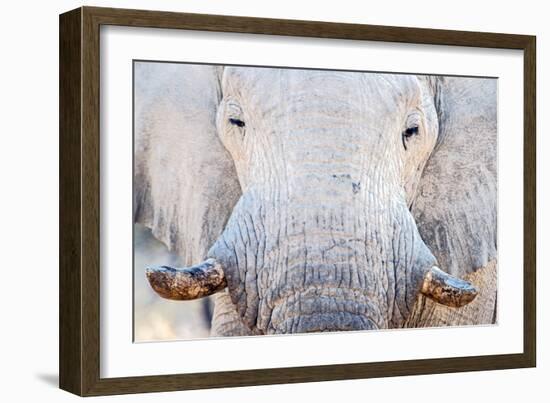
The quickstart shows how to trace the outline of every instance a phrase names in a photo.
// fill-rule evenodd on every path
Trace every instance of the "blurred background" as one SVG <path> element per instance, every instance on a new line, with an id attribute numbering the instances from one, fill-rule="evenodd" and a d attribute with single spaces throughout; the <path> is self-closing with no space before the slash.
<path id="1" fill-rule="evenodd" d="M 191 339 L 208 337 L 210 331 L 213 302 L 210 297 L 192 301 L 173 301 L 164 299 L 157 295 L 149 285 L 145 275 L 145 267 L 150 266 L 168 265 L 174 267 L 181 267 L 181 263 L 177 255 L 170 252 L 164 245 L 154 237 L 149 229 L 139 224 L 135 224 L 134 229 L 134 342 Z"/>

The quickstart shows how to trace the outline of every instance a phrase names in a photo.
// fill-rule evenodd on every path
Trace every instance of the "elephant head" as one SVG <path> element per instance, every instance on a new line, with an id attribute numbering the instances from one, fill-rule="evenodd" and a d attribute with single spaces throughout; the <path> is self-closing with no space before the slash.
<path id="1" fill-rule="evenodd" d="M 176 269 L 163 266 L 146 270 L 150 283 L 161 296 L 173 299 L 192 299 L 220 292 L 217 328 L 226 333 L 223 322 L 236 321 L 248 332 L 261 334 L 392 328 L 403 326 L 419 293 L 447 306 L 460 307 L 475 299 L 477 290 L 462 278 L 496 257 L 496 81 L 491 79 L 382 74 L 374 73 L 153 63 L 135 64 L 135 219 L 151 228 L 154 235 L 182 256 L 188 268 Z"/>

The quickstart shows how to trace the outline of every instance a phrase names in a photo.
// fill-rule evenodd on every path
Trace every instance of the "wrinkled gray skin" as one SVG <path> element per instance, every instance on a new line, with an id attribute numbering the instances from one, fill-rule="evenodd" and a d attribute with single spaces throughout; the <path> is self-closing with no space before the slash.
<path id="1" fill-rule="evenodd" d="M 136 63 L 136 207 L 135 220 L 150 226 L 156 236 L 181 254 L 188 265 L 210 256 L 222 263 L 228 283 L 227 291 L 217 294 L 212 335 L 266 334 L 392 328 L 404 326 L 415 304 L 424 273 L 435 264 L 456 277 L 466 277 L 496 258 L 496 80 L 304 70 Z M 464 312 L 473 325 L 493 316 L 494 305 Z M 417 126 L 418 132 L 403 139 L 403 132 Z M 495 288 L 481 292 L 496 294 Z"/>

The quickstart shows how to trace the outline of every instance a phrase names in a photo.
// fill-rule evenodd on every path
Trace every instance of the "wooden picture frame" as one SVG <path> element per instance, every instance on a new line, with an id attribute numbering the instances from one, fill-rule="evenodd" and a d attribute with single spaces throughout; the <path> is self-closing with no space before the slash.
<path id="1" fill-rule="evenodd" d="M 471 371 L 532 367 L 536 365 L 536 289 L 535 285 L 536 253 L 536 43 L 534 36 L 320 22 L 101 8 L 82 7 L 60 15 L 60 346 L 60 388 L 79 395 L 85 396 L 274 384 Z M 108 25 L 310 37 L 506 49 L 518 49 L 524 51 L 524 246 L 523 266 L 524 296 L 523 353 L 496 355 L 282 368 L 116 378 L 100 378 L 100 298 L 99 260 L 100 230 L 99 114 L 100 30 L 101 25 Z"/>

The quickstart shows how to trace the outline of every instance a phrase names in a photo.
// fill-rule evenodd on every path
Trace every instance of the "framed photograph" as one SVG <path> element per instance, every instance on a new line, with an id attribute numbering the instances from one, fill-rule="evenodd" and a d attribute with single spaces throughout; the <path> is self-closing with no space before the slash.
<path id="1" fill-rule="evenodd" d="M 84 7 L 60 15 L 60 388 L 82 396 L 533 367 L 536 362 L 535 286 L 536 256 L 535 36 Z"/>

